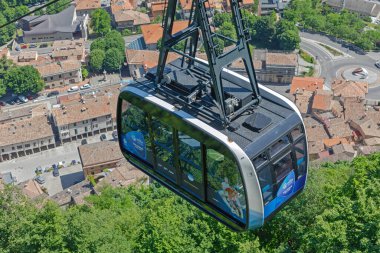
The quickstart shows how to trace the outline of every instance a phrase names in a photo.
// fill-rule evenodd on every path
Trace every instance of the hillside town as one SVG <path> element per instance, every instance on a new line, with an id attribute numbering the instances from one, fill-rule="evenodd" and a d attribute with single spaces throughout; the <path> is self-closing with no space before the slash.
<path id="1" fill-rule="evenodd" d="M 0 171 L 2 184 L 17 184 L 30 199 L 40 196 L 48 197 L 62 206 L 84 202 L 83 198 L 90 194 L 96 194 L 97 188 L 106 183 L 116 186 L 124 186 L 136 182 L 149 182 L 145 175 L 124 161 L 117 142 L 116 109 L 118 95 L 121 89 L 134 80 L 140 78 L 157 65 L 163 28 L 161 24 L 167 2 L 152 0 L 143 1 L 125 0 L 78 0 L 56 13 L 22 17 L 18 22 L 16 38 L 0 48 L 1 69 L 11 68 L 20 71 L 32 66 L 42 85 L 40 89 L 33 87 L 20 90 L 11 86 L 12 81 L 0 97 Z M 305 27 L 295 45 L 288 48 L 264 48 L 255 43 L 251 53 L 258 82 L 278 92 L 295 103 L 302 114 L 306 127 L 310 160 L 315 164 L 331 161 L 350 160 L 359 155 L 367 155 L 380 150 L 380 94 L 377 88 L 380 84 L 380 54 L 375 52 L 364 55 L 359 47 L 324 34 L 310 33 Z M 327 0 L 322 3 L 336 13 L 344 11 L 357 14 L 361 17 L 370 17 L 368 27 L 378 26 L 380 19 L 380 2 L 364 0 L 350 1 L 333 1 Z M 243 0 L 240 6 L 255 18 L 272 19 L 280 23 L 289 1 L 253 0 Z M 179 0 L 178 19 L 174 22 L 173 34 L 182 30 L 188 26 L 192 1 Z M 209 12 L 215 16 L 215 23 L 231 10 L 228 0 L 209 0 Z M 228 68 L 245 76 L 243 61 L 234 61 Z M 15 77 L 0 71 L 0 77 L 5 83 Z M 105 32 L 96 22 L 108 22 L 109 29 Z M 179 54 L 169 53 L 169 62 L 179 58 Z M 221 31 L 227 26 L 225 22 L 215 28 Z M 205 58 L 204 54 L 199 49 L 198 58 Z M 223 44 L 223 50 L 228 50 L 228 44 Z M 107 45 L 122 40 L 121 44 Z M 51 174 L 59 169 L 58 175 Z M 63 177 L 57 182 L 56 176 Z"/>

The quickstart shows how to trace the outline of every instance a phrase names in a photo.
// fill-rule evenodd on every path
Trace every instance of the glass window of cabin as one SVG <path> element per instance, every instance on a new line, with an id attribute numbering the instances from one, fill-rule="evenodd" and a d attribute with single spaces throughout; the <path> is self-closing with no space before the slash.
<path id="1" fill-rule="evenodd" d="M 292 130 L 291 133 L 292 138 L 293 142 L 297 141 L 302 135 L 303 134 L 302 127 L 300 126 L 298 126 Z"/>
<path id="2" fill-rule="evenodd" d="M 288 154 L 284 156 L 273 164 L 273 169 L 276 180 L 277 184 L 278 183 L 287 176 L 292 169 L 292 162 L 291 153 L 288 153 Z"/>
<path id="3" fill-rule="evenodd" d="M 181 172 L 181 184 L 183 188 L 197 197 L 201 198 L 203 194 L 203 184 L 202 161 L 202 156 L 201 143 L 197 140 L 181 132 L 178 132 L 179 144 L 179 160 Z"/>
<path id="4" fill-rule="evenodd" d="M 270 154 L 271 158 L 272 157 L 278 154 L 286 148 L 290 142 L 289 139 L 287 135 L 283 136 L 282 136 L 279 141 L 278 141 L 274 144 L 272 146 L 269 150 Z"/>
<path id="5" fill-rule="evenodd" d="M 296 157 L 296 160 L 298 172 L 298 178 L 299 178 L 306 174 L 306 162 L 305 149 L 306 151 L 305 141 L 303 140 L 301 140 L 294 145 L 294 149 Z"/>
<path id="6" fill-rule="evenodd" d="M 152 117 L 152 129 L 154 137 L 154 144 L 156 153 L 157 167 L 157 172 L 161 174 L 172 181 L 176 181 L 176 176 L 174 162 L 174 158 L 173 153 L 174 155 L 173 140 L 173 128 L 159 120 L 158 118 Z"/>
<path id="7" fill-rule="evenodd" d="M 148 127 L 147 122 L 146 115 L 143 110 L 131 104 L 124 100 L 122 106 L 121 133 L 122 145 L 124 149 L 128 151 L 139 158 L 149 163 L 149 164 L 153 164 L 152 147 L 149 135 Z"/>
<path id="8" fill-rule="evenodd" d="M 253 160 L 253 164 L 256 170 L 257 170 L 266 163 L 268 162 L 268 158 L 266 154 L 264 153 L 262 154 L 261 154 Z"/>
<path id="9" fill-rule="evenodd" d="M 258 176 L 261 189 L 263 196 L 264 205 L 270 202 L 273 198 L 273 179 L 270 166 L 269 164 L 258 171 Z"/>
<path id="10" fill-rule="evenodd" d="M 246 207 L 244 186 L 242 180 L 236 161 L 225 155 L 213 149 L 207 148 L 207 200 L 231 216 L 243 222 L 245 221 L 245 215 Z"/>

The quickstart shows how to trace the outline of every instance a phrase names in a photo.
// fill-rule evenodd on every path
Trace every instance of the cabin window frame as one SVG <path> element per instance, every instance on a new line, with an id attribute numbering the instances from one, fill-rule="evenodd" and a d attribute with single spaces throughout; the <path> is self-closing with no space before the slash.
<path id="1" fill-rule="evenodd" d="M 189 201 L 218 220 L 231 227 L 238 230 L 247 229 L 249 225 L 249 206 L 246 182 L 245 182 L 242 171 L 237 158 L 230 149 L 219 141 L 213 139 L 209 134 L 202 132 L 201 128 L 184 122 L 182 118 L 173 114 L 165 109 L 152 102 L 147 102 L 136 94 L 124 92 L 120 94 L 118 105 L 118 115 L 122 114 L 122 103 L 125 101 L 132 105 L 136 106 L 146 114 L 145 118 L 147 123 L 149 135 L 152 141 L 153 137 L 152 122 L 152 117 L 154 116 L 167 125 L 172 126 L 173 130 L 174 152 L 179 152 L 178 141 L 178 130 L 194 139 L 198 140 L 201 144 L 203 179 L 203 198 L 200 198 L 190 193 L 183 188 L 178 180 L 174 182 L 158 173 L 156 167 L 157 163 L 156 159 L 155 146 L 154 142 L 152 142 L 153 166 L 152 166 L 142 159 L 131 153 L 120 145 L 120 148 L 134 158 L 133 162 L 137 161 L 137 166 L 142 165 L 142 169 L 147 171 L 150 176 L 161 182 L 170 189 Z M 224 210 L 207 201 L 207 177 L 206 146 L 219 152 L 236 162 L 237 170 L 240 177 L 243 188 L 246 207 L 244 221 L 239 220 Z M 180 175 L 178 158 L 178 154 L 175 158 L 176 175 Z M 118 124 L 118 134 L 122 133 L 120 124 Z"/>

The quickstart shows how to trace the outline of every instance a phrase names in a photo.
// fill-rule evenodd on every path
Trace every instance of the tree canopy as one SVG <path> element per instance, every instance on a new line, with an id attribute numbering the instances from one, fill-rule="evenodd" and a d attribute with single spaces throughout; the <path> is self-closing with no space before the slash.
<path id="1" fill-rule="evenodd" d="M 375 154 L 368 157 L 358 157 L 351 163 L 346 162 L 330 163 L 311 169 L 305 191 L 292 201 L 262 228 L 256 231 L 237 233 L 230 230 L 172 193 L 168 190 L 156 184 L 145 186 L 112 189 L 107 187 L 102 190 L 102 194 L 89 196 L 86 201 L 91 205 L 83 205 L 62 209 L 50 202 L 43 205 L 27 200 L 12 187 L 6 188 L 0 196 L 0 251 L 5 253 L 16 252 L 240 252 L 244 253 L 253 252 L 379 252 L 380 245 L 380 154 Z"/>
<path id="2" fill-rule="evenodd" d="M 125 60 L 125 42 L 121 34 L 117 31 L 113 30 L 106 34 L 104 37 L 98 38 L 92 42 L 90 49 L 90 65 L 92 70 L 98 72 L 104 69 L 111 72 L 119 70 L 122 66 Z"/>
<path id="3" fill-rule="evenodd" d="M 29 92 L 36 93 L 40 91 L 44 88 L 44 83 L 40 74 L 33 66 L 23 66 L 19 67 L 12 67 L 5 73 L 4 78 L 4 84 L 16 94 L 28 93 Z"/>
<path id="4" fill-rule="evenodd" d="M 95 33 L 102 35 L 104 35 L 111 31 L 111 19 L 109 13 L 105 10 L 101 8 L 99 9 L 97 9 L 91 13 L 91 26 Z"/>

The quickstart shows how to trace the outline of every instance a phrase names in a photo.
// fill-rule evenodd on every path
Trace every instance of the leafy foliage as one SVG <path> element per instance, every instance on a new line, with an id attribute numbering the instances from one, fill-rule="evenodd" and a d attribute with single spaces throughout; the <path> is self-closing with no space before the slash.
<path id="1" fill-rule="evenodd" d="M 110 48 L 112 49 L 107 50 L 105 55 L 104 66 L 105 69 L 110 72 L 119 70 L 123 61 L 123 56 L 120 52 L 120 51 L 115 48 Z"/>
<path id="2" fill-rule="evenodd" d="M 44 83 L 38 71 L 32 66 L 23 66 L 19 67 L 14 67 L 7 71 L 4 77 L 4 83 L 9 89 L 13 90 L 14 93 L 19 94 L 30 92 L 36 93 L 42 90 L 44 86 Z"/>
<path id="3" fill-rule="evenodd" d="M 99 49 L 96 49 L 91 51 L 89 64 L 90 64 L 92 70 L 98 72 L 100 72 L 102 69 L 103 71 L 103 66 L 105 57 L 105 53 L 104 51 Z"/>
<path id="4" fill-rule="evenodd" d="M 111 19 L 109 14 L 106 10 L 99 8 L 101 9 L 97 9 L 91 13 L 91 26 L 92 28 L 97 34 L 104 35 L 111 31 Z"/>
<path id="5" fill-rule="evenodd" d="M 64 210 L 49 202 L 39 208 L 20 194 L 17 189 L 7 188 L 0 195 L 0 252 L 162 252 L 288 252 L 380 252 L 380 154 L 375 154 L 368 157 L 358 157 L 352 163 L 342 162 L 334 164 L 328 163 L 317 169 L 311 169 L 306 190 L 281 211 L 260 230 L 243 233 L 235 233 L 198 210 L 163 187 L 155 185 L 113 189 L 105 187 L 100 195 L 91 195 L 87 200 L 91 205 L 74 206 Z"/>

